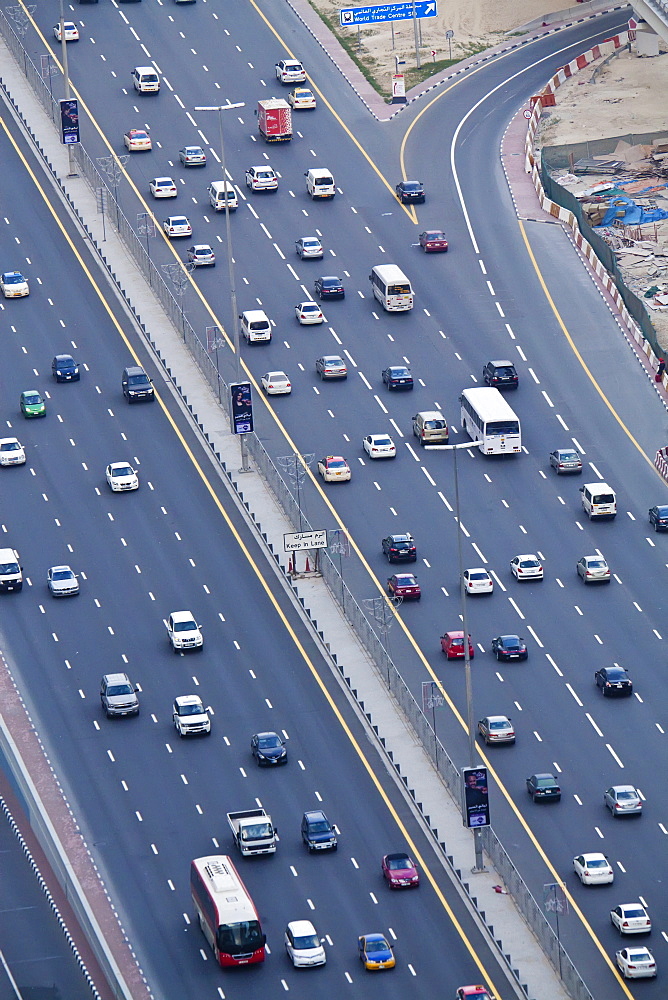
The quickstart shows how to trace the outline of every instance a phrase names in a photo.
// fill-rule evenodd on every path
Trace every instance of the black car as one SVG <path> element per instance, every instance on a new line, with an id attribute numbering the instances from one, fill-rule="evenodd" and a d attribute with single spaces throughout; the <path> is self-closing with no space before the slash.
<path id="1" fill-rule="evenodd" d="M 649 523 L 653 525 L 655 531 L 668 531 L 668 506 L 664 505 L 658 505 L 649 509 Z"/>
<path id="2" fill-rule="evenodd" d="M 532 796 L 533 801 L 539 800 L 544 801 L 560 801 L 561 797 L 561 789 L 554 776 L 550 773 L 541 773 L 532 775 L 525 780 L 528 793 Z"/>
<path id="3" fill-rule="evenodd" d="M 52 374 L 57 382 L 63 382 L 76 381 L 80 380 L 80 375 L 79 366 L 70 354 L 61 354 L 55 356 L 52 361 Z"/>
<path id="4" fill-rule="evenodd" d="M 526 660 L 528 656 L 528 652 L 527 647 L 523 639 L 516 635 L 502 635 L 492 639 L 492 651 L 498 660 Z"/>
<path id="5" fill-rule="evenodd" d="M 304 813 L 302 818 L 301 829 L 302 840 L 310 852 L 318 850 L 337 850 L 337 837 L 334 828 L 322 810 L 312 810 Z"/>
<path id="6" fill-rule="evenodd" d="M 154 390 L 152 382 L 145 372 L 144 369 L 138 366 L 129 366 L 124 369 L 122 379 L 122 388 L 125 398 L 131 403 L 138 401 L 152 401 L 154 398 Z"/>
<path id="7" fill-rule="evenodd" d="M 620 667 L 612 666 L 600 668 L 595 674 L 595 683 L 601 689 L 604 696 L 631 696 L 633 691 L 633 684 L 625 669 Z"/>
<path id="8" fill-rule="evenodd" d="M 417 557 L 415 544 L 411 534 L 393 534 L 386 537 L 382 540 L 382 549 L 389 562 L 416 561 Z"/>
<path id="9" fill-rule="evenodd" d="M 507 360 L 497 360 L 488 362 L 483 369 L 482 374 L 483 380 L 487 386 L 495 387 L 499 389 L 517 389 L 519 380 L 517 372 L 513 364 Z"/>
<path id="10" fill-rule="evenodd" d="M 261 732 L 253 735 L 251 742 L 251 751 L 259 766 L 270 766 L 283 764 L 287 763 L 288 755 L 284 740 L 276 732 Z"/>
<path id="11" fill-rule="evenodd" d="M 397 389 L 404 390 L 412 390 L 414 386 L 414 381 L 409 369 L 403 365 L 390 366 L 382 371 L 382 377 L 383 383 L 387 385 L 389 390 Z"/>
<path id="12" fill-rule="evenodd" d="M 315 292 L 321 300 L 326 298 L 331 299 L 341 299 L 345 298 L 345 290 L 341 279 L 335 276 L 321 276 L 315 280 L 314 285 Z"/>
<path id="13" fill-rule="evenodd" d="M 395 188 L 397 196 L 402 203 L 425 203 L 425 192 L 422 182 L 412 181 L 401 181 Z"/>

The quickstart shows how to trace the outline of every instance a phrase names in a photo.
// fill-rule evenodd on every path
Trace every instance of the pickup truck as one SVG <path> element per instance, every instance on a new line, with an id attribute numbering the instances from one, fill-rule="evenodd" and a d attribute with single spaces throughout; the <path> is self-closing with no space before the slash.
<path id="1" fill-rule="evenodd" d="M 232 832 L 235 844 L 243 856 L 248 856 L 262 854 L 275 853 L 277 841 L 277 829 L 273 826 L 271 818 L 261 807 L 256 809 L 237 811 L 227 813 L 228 822 Z"/>

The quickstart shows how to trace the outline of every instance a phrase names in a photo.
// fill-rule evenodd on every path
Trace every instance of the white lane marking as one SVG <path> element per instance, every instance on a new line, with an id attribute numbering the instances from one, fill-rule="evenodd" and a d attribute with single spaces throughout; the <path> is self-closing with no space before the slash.
<path id="1" fill-rule="evenodd" d="M 566 683 L 566 687 L 576 701 L 580 708 L 584 706 L 582 702 L 577 695 L 570 684 L 571 683 Z"/>
<path id="2" fill-rule="evenodd" d="M 512 597 L 508 598 L 510 603 L 520 618 L 520 619 L 524 620 L 525 618 L 524 614 L 521 611 L 515 601 Z"/>
<path id="3" fill-rule="evenodd" d="M 388 411 L 381 399 L 380 399 L 378 395 L 374 395 L 374 398 L 383 412 L 387 415 Z"/>
<path id="4" fill-rule="evenodd" d="M 531 367 L 530 366 L 528 370 L 534 380 L 536 384 L 540 384 L 540 381 Z"/>
<path id="5" fill-rule="evenodd" d="M 606 744 L 606 747 L 620 768 L 624 769 L 624 765 L 623 763 L 610 744 Z"/>
<path id="6" fill-rule="evenodd" d="M 532 627 L 528 624 L 527 629 L 529 631 L 540 648 L 544 648 L 543 644 Z"/>
<path id="7" fill-rule="evenodd" d="M 595 475 L 597 475 L 600 480 L 604 480 L 602 475 L 593 462 L 589 462 L 590 466 Z"/>
<path id="8" fill-rule="evenodd" d="M 598 736 L 603 737 L 603 733 L 602 732 L 594 720 L 590 713 L 586 713 L 586 717 L 594 729 Z"/>
<path id="9" fill-rule="evenodd" d="M 425 466 L 422 466 L 422 470 L 428 480 L 433 487 L 437 484 L 435 482 L 428 471 Z"/>
<path id="10" fill-rule="evenodd" d="M 372 388 L 370 384 L 363 373 L 361 371 L 357 371 L 360 377 L 368 389 L 371 390 Z"/>
<path id="11" fill-rule="evenodd" d="M 476 552 L 483 564 L 486 565 L 488 561 L 483 554 L 479 548 L 476 543 L 472 543 L 472 547 Z"/>
<path id="12" fill-rule="evenodd" d="M 570 430 L 561 416 L 560 414 L 556 414 L 556 416 L 558 420 L 566 432 L 567 431 Z"/>
<path id="13" fill-rule="evenodd" d="M 438 495 L 448 510 L 448 511 L 453 512 L 453 509 L 449 503 L 447 499 L 442 492 L 439 491 Z"/>
<path id="14" fill-rule="evenodd" d="M 554 405 L 547 393 L 543 389 L 542 393 L 549 407 L 553 408 L 555 406 Z"/>
<path id="15" fill-rule="evenodd" d="M 490 574 L 503 592 L 507 592 L 507 589 L 502 582 L 495 571 L 491 570 Z"/>

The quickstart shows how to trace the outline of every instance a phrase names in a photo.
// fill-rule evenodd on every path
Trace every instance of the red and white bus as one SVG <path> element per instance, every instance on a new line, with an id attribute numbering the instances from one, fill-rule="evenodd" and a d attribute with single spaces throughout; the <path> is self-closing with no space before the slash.
<path id="1" fill-rule="evenodd" d="M 265 938 L 252 900 L 229 857 L 216 855 L 195 859 L 191 862 L 190 877 L 192 899 L 196 909 L 201 929 L 209 943 L 219 964 L 224 967 L 263 962 L 265 958 Z"/>

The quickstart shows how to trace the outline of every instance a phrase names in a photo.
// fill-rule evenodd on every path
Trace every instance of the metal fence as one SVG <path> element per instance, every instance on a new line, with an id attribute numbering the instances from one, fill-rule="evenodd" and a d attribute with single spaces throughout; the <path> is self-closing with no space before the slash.
<path id="1" fill-rule="evenodd" d="M 378 630 L 349 588 L 329 552 L 321 549 L 319 566 L 325 583 L 435 766 L 454 799 L 459 802 L 461 783 L 460 773 L 394 663 Z M 226 386 L 207 349 L 185 316 L 182 297 L 176 295 L 161 271 L 152 260 L 141 238 L 122 211 L 118 202 L 116 185 L 101 173 L 97 163 L 81 143 L 74 148 L 78 168 L 95 193 L 104 190 L 103 205 L 107 222 L 114 228 L 141 271 L 208 382 L 219 397 Z M 493 865 L 498 872 L 570 995 L 576 1000 L 594 1000 L 554 932 L 543 912 L 493 830 L 487 827 L 483 835 L 484 847 Z M 257 470 L 271 489 L 285 514 L 296 530 L 313 530 L 288 484 L 256 434 L 247 434 L 246 443 Z M 0 9 L 0 31 L 31 86 L 56 125 L 59 119 L 50 76 L 48 85 L 23 46 L 21 34 Z"/>

